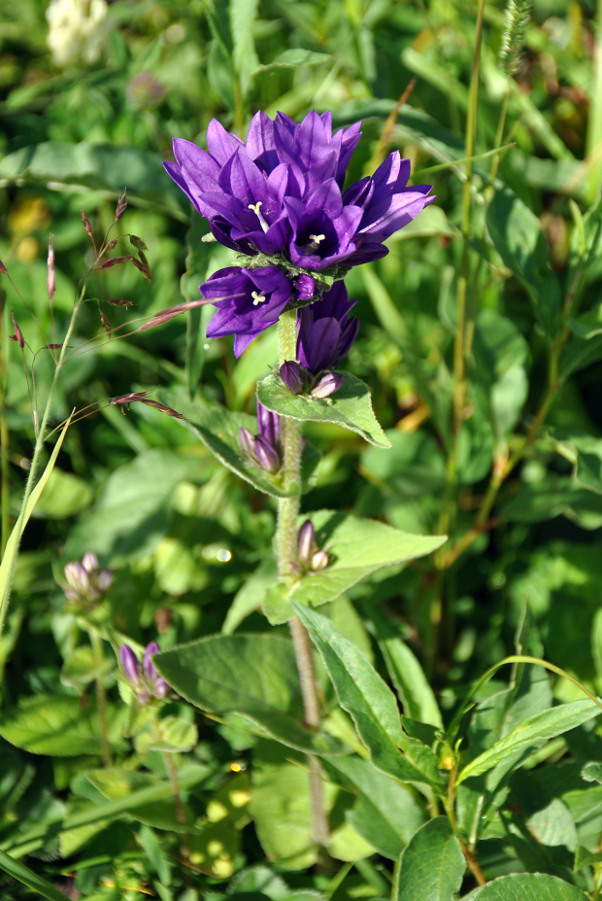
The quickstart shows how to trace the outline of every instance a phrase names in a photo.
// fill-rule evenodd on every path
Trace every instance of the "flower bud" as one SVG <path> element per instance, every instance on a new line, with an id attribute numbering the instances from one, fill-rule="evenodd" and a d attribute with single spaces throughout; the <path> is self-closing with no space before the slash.
<path id="1" fill-rule="evenodd" d="M 298 556 L 300 563 L 309 564 L 311 560 L 315 545 L 315 531 L 313 525 L 310 520 L 306 520 L 299 529 L 298 536 Z"/>
<path id="2" fill-rule="evenodd" d="M 153 654 L 161 652 L 158 643 L 154 641 L 148 644 L 145 649 L 143 659 L 143 670 L 146 676 L 150 679 L 158 676 L 158 672 L 151 659 Z"/>
<path id="3" fill-rule="evenodd" d="M 261 468 L 274 475 L 280 468 L 280 457 L 274 447 L 261 435 L 254 438 L 254 454 Z"/>
<path id="4" fill-rule="evenodd" d="M 276 447 L 280 432 L 280 423 L 278 415 L 266 409 L 261 403 L 257 402 L 257 418 L 259 435 L 268 441 L 271 446 Z"/>
<path id="5" fill-rule="evenodd" d="M 94 571 L 98 569 L 98 559 L 96 555 L 92 552 L 86 552 L 82 559 L 82 564 L 87 573 L 91 575 Z"/>
<path id="6" fill-rule="evenodd" d="M 320 571 L 326 568 L 329 564 L 329 557 L 326 551 L 322 550 L 318 550 L 312 555 L 311 562 L 311 569 L 315 572 Z"/>
<path id="7" fill-rule="evenodd" d="M 280 368 L 280 376 L 282 380 L 291 393 L 295 395 L 301 394 L 304 390 L 304 384 L 303 373 L 300 365 L 294 361 L 286 361 Z"/>
<path id="8" fill-rule="evenodd" d="M 67 585 L 65 593 L 69 600 L 75 600 L 84 599 L 87 597 L 90 587 L 89 575 L 82 563 L 78 561 L 74 561 L 67 564 L 64 569 L 64 575 Z"/>
<path id="9" fill-rule="evenodd" d="M 111 586 L 113 581 L 113 571 L 107 569 L 102 571 L 98 574 L 97 581 L 97 586 L 98 590 L 102 593 L 106 592 Z"/>
<path id="10" fill-rule="evenodd" d="M 344 377 L 339 373 L 333 372 L 329 372 L 322 376 L 314 387 L 311 392 L 311 396 L 315 398 L 322 399 L 329 397 L 341 388 L 344 382 Z"/>
<path id="11" fill-rule="evenodd" d="M 140 680 L 139 669 L 139 665 L 135 653 L 128 644 L 122 644 L 119 652 L 122 665 L 127 679 L 134 685 L 138 685 Z"/>
<path id="12" fill-rule="evenodd" d="M 250 430 L 244 426 L 239 429 L 239 441 L 244 452 L 254 456 L 254 437 Z"/>

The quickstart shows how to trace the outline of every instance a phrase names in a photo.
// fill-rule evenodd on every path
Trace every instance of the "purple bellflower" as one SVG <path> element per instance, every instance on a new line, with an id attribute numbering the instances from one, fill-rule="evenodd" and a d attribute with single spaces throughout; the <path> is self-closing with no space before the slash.
<path id="1" fill-rule="evenodd" d="M 258 435 L 254 436 L 252 432 L 245 427 L 239 429 L 239 440 L 242 448 L 259 466 L 267 472 L 274 474 L 278 472 L 281 466 L 280 433 L 280 423 L 278 415 L 268 410 L 257 401 Z"/>
<path id="2" fill-rule="evenodd" d="M 394 150 L 374 173 L 344 189 L 347 167 L 360 137 L 360 122 L 332 133 L 332 114 L 311 112 L 298 124 L 280 111 L 273 121 L 261 111 L 252 118 L 245 143 L 213 119 L 207 129 L 207 151 L 184 139 L 173 141 L 175 161 L 164 164 L 169 175 L 186 194 L 199 213 L 208 220 L 212 234 L 223 245 L 257 259 L 257 268 L 220 270 L 200 287 L 203 296 L 219 308 L 207 331 L 209 337 L 235 334 L 235 355 L 239 355 L 258 334 L 277 321 L 287 307 L 319 302 L 332 277 L 341 278 L 350 267 L 379 258 L 389 253 L 383 241 L 412 220 L 434 199 L 428 185 L 407 186 L 411 165 Z"/>
<path id="3" fill-rule="evenodd" d="M 144 652 L 142 666 L 139 662 L 132 648 L 127 643 L 120 646 L 120 659 L 127 679 L 138 701 L 142 704 L 148 703 L 152 698 L 159 699 L 165 698 L 170 688 L 166 680 L 162 678 L 152 661 L 152 655 L 160 652 L 159 644 L 153 641 L 147 645 Z"/>

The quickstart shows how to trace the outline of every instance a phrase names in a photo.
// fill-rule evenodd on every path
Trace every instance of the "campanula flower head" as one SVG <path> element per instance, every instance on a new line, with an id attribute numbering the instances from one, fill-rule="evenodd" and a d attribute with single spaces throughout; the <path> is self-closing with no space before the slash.
<path id="1" fill-rule="evenodd" d="M 239 441 L 244 452 L 259 466 L 267 472 L 274 474 L 278 472 L 281 466 L 280 427 L 279 415 L 266 409 L 261 403 L 257 401 L 257 417 L 258 433 L 255 437 L 246 426 L 239 429 Z"/>
<path id="2" fill-rule="evenodd" d="M 228 132 L 214 119 L 207 129 L 207 151 L 184 139 L 174 140 L 175 162 L 165 162 L 166 171 L 187 195 L 200 214 L 208 219 L 213 236 L 226 246 L 244 254 L 276 257 L 281 265 L 289 263 L 316 272 L 336 267 L 343 272 L 351 266 L 384 256 L 388 252 L 382 241 L 414 218 L 432 199 L 429 185 L 407 186 L 411 166 L 395 150 L 371 177 L 364 178 L 343 191 L 347 166 L 360 137 L 360 122 L 332 133 L 331 114 L 310 112 L 299 125 L 282 113 L 277 113 L 274 122 L 261 111 L 253 117 L 245 142 Z"/>

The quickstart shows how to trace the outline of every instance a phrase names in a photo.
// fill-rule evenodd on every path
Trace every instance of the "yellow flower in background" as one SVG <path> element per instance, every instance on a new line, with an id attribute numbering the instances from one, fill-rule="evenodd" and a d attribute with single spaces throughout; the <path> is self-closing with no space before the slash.
<path id="1" fill-rule="evenodd" d="M 51 52 L 54 63 L 61 68 L 73 63 L 80 61 L 90 64 L 97 62 L 101 55 L 108 31 L 107 20 L 108 6 L 106 0 L 51 0 L 45 14 L 49 28 L 46 42 Z"/>

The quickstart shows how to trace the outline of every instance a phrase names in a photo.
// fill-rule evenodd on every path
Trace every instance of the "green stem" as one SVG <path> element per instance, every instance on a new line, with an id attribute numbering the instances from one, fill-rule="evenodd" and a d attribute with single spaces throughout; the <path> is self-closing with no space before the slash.
<path id="1" fill-rule="evenodd" d="M 20 542 L 20 538 L 27 521 L 27 504 L 36 484 L 36 479 L 44 448 L 44 444 L 47 433 L 53 398 L 61 369 L 64 364 L 70 338 L 74 329 L 77 313 L 86 293 L 87 275 L 83 282 L 79 295 L 76 300 L 71 318 L 60 350 L 40 425 L 37 428 L 37 410 L 34 409 L 35 445 L 30 467 L 26 482 L 22 503 L 15 527 L 18 535 L 16 549 L 10 564 L 6 590 L 0 600 L 0 635 L 2 634 L 7 612 L 11 585 Z"/>
<path id="2" fill-rule="evenodd" d="M 89 636 L 92 649 L 95 668 L 97 672 L 95 680 L 99 724 L 101 739 L 102 756 L 105 767 L 110 767 L 112 763 L 108 735 L 107 720 L 106 691 L 102 671 L 102 666 L 104 658 L 102 640 L 98 634 L 92 629 L 89 629 Z"/>
<path id="3" fill-rule="evenodd" d="M 9 432 L 7 420 L 6 398 L 7 380 L 7 338 L 5 326 L 5 313 L 4 296 L 0 285 L 0 498 L 1 516 L 0 539 L 0 560 L 3 555 L 8 541 L 10 526 L 9 459 Z"/>
<path id="4" fill-rule="evenodd" d="M 288 417 L 280 416 L 280 429 L 283 460 L 282 467 L 285 489 L 298 492 L 293 496 L 279 499 L 277 534 L 278 565 L 280 580 L 290 582 L 294 575 L 297 562 L 297 540 L 301 493 L 301 422 Z M 316 684 L 312 646 L 307 630 L 295 616 L 290 622 L 304 705 L 304 719 L 307 726 L 315 730 L 320 727 L 320 709 Z M 312 834 L 314 842 L 323 848 L 328 843 L 328 826 L 325 810 L 321 769 L 319 761 L 314 755 L 308 755 L 312 818 Z M 282 314 L 279 323 L 279 364 L 296 359 L 297 319 L 296 309 Z"/>

